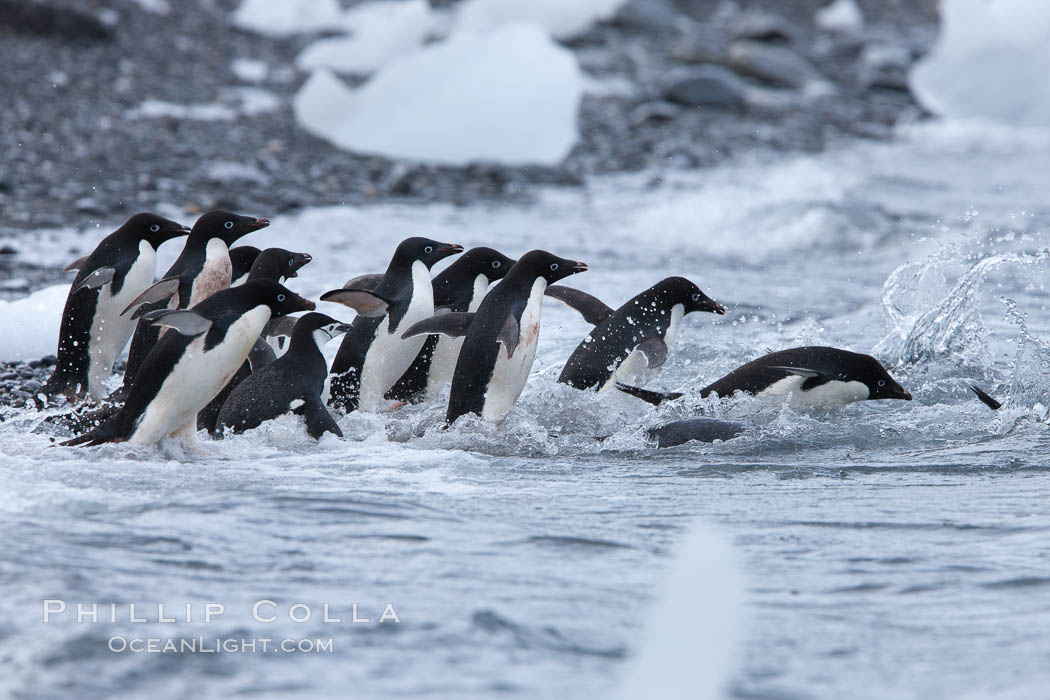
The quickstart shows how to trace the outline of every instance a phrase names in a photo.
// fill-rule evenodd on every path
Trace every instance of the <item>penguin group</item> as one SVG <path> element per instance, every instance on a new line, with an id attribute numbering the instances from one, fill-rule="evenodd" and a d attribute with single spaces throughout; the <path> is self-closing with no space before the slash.
<path id="1" fill-rule="evenodd" d="M 66 270 L 76 272 L 63 311 L 55 371 L 41 391 L 50 398 L 63 396 L 71 403 L 95 401 L 86 430 L 63 445 L 92 445 L 122 441 L 153 445 L 172 437 L 192 442 L 200 429 L 220 438 L 227 431 L 242 432 L 290 412 L 301 416 L 309 436 L 343 435 L 332 412 L 385 411 L 434 400 L 448 392 L 447 425 L 469 414 L 498 425 L 509 415 L 526 385 L 537 351 L 544 297 L 550 297 L 576 310 L 593 328 L 569 356 L 557 381 L 581 391 L 618 391 L 655 405 L 680 398 L 681 394 L 651 391 L 642 385 L 667 362 L 685 315 L 700 311 L 724 316 L 727 310 L 686 277 L 667 277 L 614 309 L 593 296 L 559 282 L 589 269 L 586 263 L 535 249 L 513 259 L 489 247 L 471 248 L 414 236 L 398 244 L 385 271 L 355 276 L 341 288 L 322 293 L 318 300 L 351 308 L 357 315 L 349 325 L 316 310 L 316 305 L 282 285 L 312 260 L 306 253 L 232 245 L 245 235 L 270 225 L 267 219 L 211 210 L 189 227 L 150 213 L 137 214 Z M 777 351 L 749 362 L 699 391 L 700 396 L 781 396 L 800 406 L 837 406 L 858 400 L 912 398 L 873 357 L 830 347 L 803 347 Z M 741 424 L 699 417 L 650 429 L 651 442 L 660 447 L 735 437 L 747 428 Z M 156 251 L 163 242 L 182 236 L 188 237 L 175 263 L 154 282 Z M 114 363 L 131 340 L 122 386 L 107 396 Z M 320 348 L 341 334 L 343 338 L 330 368 Z M 434 264 L 453 256 L 457 258 L 434 278 L 430 274 Z"/>

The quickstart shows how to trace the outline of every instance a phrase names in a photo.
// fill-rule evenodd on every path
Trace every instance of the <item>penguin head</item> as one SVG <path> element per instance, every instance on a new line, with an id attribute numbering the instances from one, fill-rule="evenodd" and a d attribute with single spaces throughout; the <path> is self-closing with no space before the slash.
<path id="1" fill-rule="evenodd" d="M 573 274 L 587 271 L 588 267 L 586 263 L 559 257 L 544 250 L 534 250 L 523 255 L 515 265 L 514 270 L 527 274 L 535 278 L 544 278 L 548 284 L 552 284 Z"/>
<path id="2" fill-rule="evenodd" d="M 411 237 L 401 242 L 396 249 L 393 261 L 408 265 L 416 261 L 421 261 L 429 268 L 446 257 L 463 252 L 463 247 L 457 244 L 449 244 L 422 237 Z"/>
<path id="3" fill-rule="evenodd" d="M 133 216 L 120 228 L 130 233 L 137 239 L 146 241 L 155 249 L 168 240 L 188 234 L 191 229 L 178 223 L 151 213 L 141 213 Z"/>
<path id="4" fill-rule="evenodd" d="M 297 253 L 278 248 L 268 248 L 260 253 L 252 265 L 248 280 L 263 278 L 279 281 L 297 276 L 297 271 L 310 262 L 313 257 L 304 253 Z"/>
<path id="5" fill-rule="evenodd" d="M 332 339 L 349 331 L 350 326 L 322 313 L 312 312 L 304 315 L 297 320 L 293 332 L 293 340 L 298 336 L 311 337 L 316 344 L 321 347 Z"/>
<path id="6" fill-rule="evenodd" d="M 887 399 L 912 400 L 912 395 L 890 376 L 888 372 L 875 358 L 868 355 L 857 354 L 858 361 L 855 370 L 857 376 L 852 378 L 865 384 L 869 391 L 869 400 Z"/>
<path id="7" fill-rule="evenodd" d="M 709 297 L 693 282 L 683 277 L 670 277 L 663 280 L 654 286 L 654 290 L 661 296 L 673 304 L 683 304 L 685 313 L 700 312 L 708 312 L 723 315 L 727 312 L 724 307 Z"/>
<path id="8" fill-rule="evenodd" d="M 472 280 L 479 275 L 483 275 L 491 282 L 499 280 L 503 278 L 516 261 L 491 248 L 485 247 L 475 247 L 467 251 L 450 266 L 443 274 L 462 274 L 464 278 Z"/>
<path id="9" fill-rule="evenodd" d="M 244 288 L 254 295 L 256 302 L 270 307 L 272 316 L 280 316 L 302 311 L 311 311 L 315 309 L 314 303 L 296 294 L 277 282 L 266 279 L 256 279 L 245 283 Z"/>
<path id="10" fill-rule="evenodd" d="M 194 224 L 191 235 L 204 241 L 214 238 L 218 238 L 222 240 L 229 246 L 243 236 L 254 231 L 267 227 L 271 223 L 266 219 L 239 215 L 231 212 L 220 210 L 213 210 L 201 216 Z"/>
<path id="11" fill-rule="evenodd" d="M 229 252 L 232 265 L 232 283 L 248 274 L 261 251 L 257 248 L 252 246 L 239 246 L 231 248 Z"/>

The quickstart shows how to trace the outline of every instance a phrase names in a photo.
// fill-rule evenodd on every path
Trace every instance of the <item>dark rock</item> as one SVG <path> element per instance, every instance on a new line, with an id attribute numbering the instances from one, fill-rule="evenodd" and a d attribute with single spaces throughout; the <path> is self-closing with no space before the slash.
<path id="1" fill-rule="evenodd" d="M 54 36 L 73 41 L 88 41 L 109 40 L 113 38 L 113 30 L 97 17 L 57 2 L 47 3 L 30 0 L 0 0 L 0 26 L 6 26 L 20 32 L 44 36 Z"/>
<path id="2" fill-rule="evenodd" d="M 34 379 L 26 382 L 22 385 L 21 390 L 34 394 L 40 390 L 42 386 L 42 382 Z"/>
<path id="3" fill-rule="evenodd" d="M 729 32 L 731 38 L 774 43 L 787 43 L 792 41 L 797 33 L 795 27 L 782 17 L 757 9 L 752 9 L 735 18 L 731 24 Z"/>
<path id="4" fill-rule="evenodd" d="M 13 256 L 18 254 L 18 250 L 9 244 L 4 244 L 0 249 L 0 255 Z"/>
<path id="5" fill-rule="evenodd" d="M 674 8 L 662 0 L 628 0 L 617 12 L 611 21 L 616 25 L 626 28 L 647 32 L 668 33 L 676 30 L 681 18 Z"/>
<path id="6" fill-rule="evenodd" d="M 683 108 L 680 105 L 665 101 L 654 101 L 644 103 L 635 108 L 630 115 L 631 123 L 635 125 L 641 125 L 647 122 L 666 122 L 672 120 L 680 114 Z"/>
<path id="7" fill-rule="evenodd" d="M 908 73 L 913 60 L 912 53 L 908 48 L 887 43 L 867 44 L 861 54 L 859 65 L 859 80 L 862 86 L 869 88 L 880 88 L 904 91 L 909 91 Z"/>
<path id="8" fill-rule="evenodd" d="M 669 101 L 690 106 L 710 106 L 726 108 L 740 109 L 747 106 L 746 91 L 747 87 L 740 79 L 727 69 L 713 65 L 705 65 L 692 70 L 675 81 L 666 92 L 666 97 Z"/>
<path id="9" fill-rule="evenodd" d="M 725 33 L 707 25 L 696 25 L 686 35 L 672 44 L 671 49 L 671 54 L 674 59 L 683 63 L 692 64 L 723 63 L 726 59 L 728 44 Z"/>
<path id="10" fill-rule="evenodd" d="M 822 82 L 823 78 L 810 62 L 788 47 L 752 41 L 736 41 L 731 44 L 728 51 L 729 65 L 739 73 L 752 76 L 779 86 L 801 88 L 813 83 Z"/>
<path id="11" fill-rule="evenodd" d="M 55 366 L 57 363 L 57 357 L 54 355 L 46 355 L 38 360 L 45 366 Z"/>

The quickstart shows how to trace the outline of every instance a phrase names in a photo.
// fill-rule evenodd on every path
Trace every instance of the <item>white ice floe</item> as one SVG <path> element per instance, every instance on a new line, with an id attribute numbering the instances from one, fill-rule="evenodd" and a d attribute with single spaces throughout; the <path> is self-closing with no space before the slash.
<path id="1" fill-rule="evenodd" d="M 231 61 L 231 70 L 238 79 L 245 82 L 254 83 L 259 83 L 266 79 L 269 73 L 269 68 L 266 62 L 261 60 L 253 59 L 238 58 Z"/>
<path id="2" fill-rule="evenodd" d="M 322 39 L 310 45 L 299 54 L 296 63 L 299 68 L 307 70 L 323 67 L 339 72 L 368 74 L 394 58 L 411 52 L 420 46 L 435 25 L 435 16 L 426 0 L 381 0 L 361 4 L 347 11 L 343 18 L 343 27 L 352 32 L 351 36 Z"/>
<path id="3" fill-rule="evenodd" d="M 55 353 L 65 301 L 70 288 L 68 283 L 44 288 L 26 297 L 11 301 L 0 301 L 0 320 L 5 331 L 0 338 L 0 361 L 5 362 L 30 360 Z"/>
<path id="4" fill-rule="evenodd" d="M 855 0 L 834 0 L 833 2 L 817 11 L 814 18 L 815 23 L 818 27 L 830 31 L 848 32 L 860 30 L 864 23 L 863 15 Z"/>
<path id="5" fill-rule="evenodd" d="M 237 115 L 234 110 L 226 106 L 215 103 L 206 104 L 180 105 L 160 100 L 147 99 L 134 108 L 128 111 L 128 118 L 155 118 L 168 117 L 178 119 L 188 119 L 204 121 L 230 121 Z"/>
<path id="6" fill-rule="evenodd" d="M 536 22 L 548 30 L 557 39 L 568 39 L 584 32 L 597 22 L 610 19 L 626 0 L 523 0 L 465 0 L 459 8 L 458 23 L 460 28 L 472 31 L 485 31 L 509 22 L 522 21 Z"/>
<path id="7" fill-rule="evenodd" d="M 957 119 L 977 119 L 1024 126 L 1050 126 L 1050 34 L 1050 3 L 1027 0 L 944 0 L 941 5 L 941 32 L 933 49 L 909 74 L 912 89 L 922 104 L 936 114 Z"/>
<path id="8" fill-rule="evenodd" d="M 639 651 L 630 665 L 626 684 L 617 696 L 623 700 L 646 700 L 650 698 L 665 700 L 711 700 L 728 697 L 726 687 L 732 672 L 736 645 L 742 636 L 741 613 L 744 585 L 734 554 L 723 538 L 700 526 L 694 526 L 684 537 L 656 604 L 647 614 L 648 625 Z"/>
<path id="9" fill-rule="evenodd" d="M 351 90 L 327 70 L 316 70 L 296 95 L 293 105 L 297 120 L 304 128 L 346 150 L 455 165 L 481 161 L 527 164 L 557 164 L 568 154 L 577 138 L 576 118 L 583 82 L 573 53 L 553 43 L 542 27 L 532 23 L 512 23 L 482 35 L 457 33 L 443 43 L 427 46 L 387 64 L 358 90 Z"/>
<path id="10" fill-rule="evenodd" d="M 339 0 L 243 0 L 232 16 L 234 24 L 240 28 L 262 34 L 278 37 L 288 36 L 296 34 L 341 29 L 343 13 Z"/>

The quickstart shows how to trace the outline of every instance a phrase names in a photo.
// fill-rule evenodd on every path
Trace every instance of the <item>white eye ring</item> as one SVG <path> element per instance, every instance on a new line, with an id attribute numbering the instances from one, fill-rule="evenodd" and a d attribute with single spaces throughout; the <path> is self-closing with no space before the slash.
<path id="1" fill-rule="evenodd" d="M 155 232 L 159 231 L 160 227 L 159 225 L 155 224 L 154 224 L 150 226 L 150 230 L 151 232 Z"/>
<path id="2" fill-rule="evenodd" d="M 885 386 L 885 380 L 878 380 L 877 384 L 880 388 L 881 387 Z"/>
<path id="3" fill-rule="evenodd" d="M 550 270 L 552 271 L 556 271 L 559 267 L 558 263 L 552 263 L 550 266 Z"/>
<path id="4" fill-rule="evenodd" d="M 497 269 L 501 266 L 501 261 L 496 260 L 491 263 L 492 268 Z"/>
<path id="5" fill-rule="evenodd" d="M 696 293 L 692 294 L 692 300 L 695 301 L 699 301 L 700 299 L 700 294 Z"/>
<path id="6" fill-rule="evenodd" d="M 277 297 L 278 302 L 284 302 L 286 298 L 286 295 L 282 294 L 278 294 Z"/>
<path id="7" fill-rule="evenodd" d="M 290 259 L 288 261 L 288 266 L 292 266 L 294 262 L 294 260 Z"/>
<path id="8" fill-rule="evenodd" d="M 226 221 L 224 225 L 225 228 L 229 230 L 233 228 L 233 222 L 231 221 Z"/>
<path id="9" fill-rule="evenodd" d="M 429 254 L 433 252 L 433 247 L 431 246 L 426 246 L 423 251 L 427 254 Z"/>

